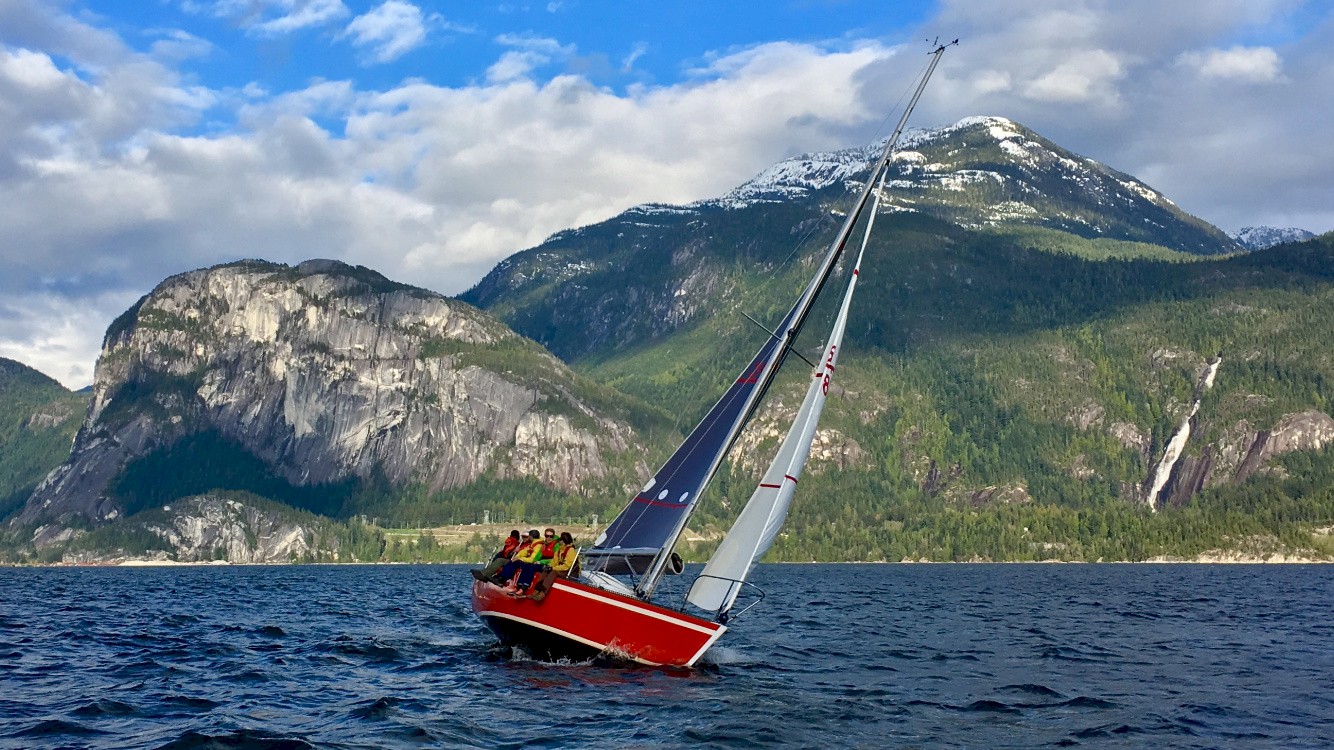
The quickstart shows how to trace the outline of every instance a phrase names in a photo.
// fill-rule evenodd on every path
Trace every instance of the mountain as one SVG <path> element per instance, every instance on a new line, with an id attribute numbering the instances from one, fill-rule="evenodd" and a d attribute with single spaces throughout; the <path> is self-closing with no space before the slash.
<path id="1" fill-rule="evenodd" d="M 0 522 L 17 511 L 38 482 L 67 456 L 82 413 L 86 410 L 87 398 L 71 392 L 52 379 L 34 369 L 10 359 L 0 358 Z"/>
<path id="2" fill-rule="evenodd" d="M 887 185 L 889 210 L 919 212 L 971 229 L 1028 226 L 1046 227 L 1089 239 L 1102 238 L 1159 245 L 1184 252 L 1209 255 L 1237 249 L 1223 232 L 1177 208 L 1169 199 L 1133 177 L 1068 151 L 1021 125 L 1002 117 L 969 117 L 945 128 L 909 131 L 900 142 Z M 719 200 L 700 203 L 738 209 L 752 203 L 800 200 L 831 187 L 853 187 L 868 163 L 883 151 L 883 142 L 869 147 L 802 156 L 779 163 Z"/>
<path id="3" fill-rule="evenodd" d="M 100 526 L 215 488 L 248 491 L 333 517 L 367 513 L 411 518 L 401 503 L 479 482 L 533 482 L 557 498 L 639 482 L 645 453 L 635 425 L 651 426 L 660 418 L 611 390 L 578 376 L 545 351 L 469 305 L 386 279 L 373 271 L 332 261 L 311 261 L 295 266 L 244 260 L 167 279 L 114 322 L 107 332 L 87 413 L 67 460 L 42 481 L 10 527 L 32 529 L 38 548 L 69 541 L 89 525 Z"/>
<path id="4" fill-rule="evenodd" d="M 460 302 L 390 281 L 371 270 L 320 260 L 289 267 L 249 260 L 169 278 L 109 328 L 90 406 L 68 461 L 49 475 L 8 527 L 12 558 L 92 562 L 148 555 L 179 559 L 478 559 L 489 542 L 476 520 L 603 521 L 704 412 L 784 312 L 834 231 L 868 149 L 790 159 L 719 199 L 684 206 L 642 205 L 608 221 L 564 232 L 503 262 Z M 1251 253 L 1127 175 L 1065 152 L 1014 122 L 972 117 L 949 128 L 912 134 L 867 254 L 836 382 L 789 522 L 770 560 L 972 560 L 1328 557 L 1334 553 L 1334 332 L 1334 234 Z M 729 525 L 799 398 L 809 372 L 794 355 L 693 518 L 683 553 L 698 560 Z M 796 351 L 811 358 L 834 295 L 826 295 Z M 455 524 L 452 551 L 440 553 L 431 524 Z"/>
<path id="5" fill-rule="evenodd" d="M 831 234 L 839 217 L 833 214 L 882 147 L 876 146 L 800 156 L 777 164 L 721 198 L 684 206 L 644 205 L 599 224 L 558 233 L 540 245 L 507 258 L 461 298 L 496 314 L 520 333 L 538 341 L 566 361 L 576 362 L 664 337 L 727 305 L 758 274 L 782 269 L 788 256 L 809 252 L 814 245 L 803 241 Z M 928 234 L 943 222 L 954 228 L 1017 238 L 1030 247 L 1103 255 L 1219 255 L 1238 251 L 1242 248 L 1216 228 L 1179 210 L 1171 201 L 1134 178 L 1067 151 L 1018 124 L 998 117 L 973 117 L 942 129 L 910 132 L 895 159 L 885 211 L 907 215 Z"/>
<path id="6" fill-rule="evenodd" d="M 1298 228 L 1281 228 L 1266 226 L 1258 227 L 1244 227 L 1237 233 L 1231 236 L 1239 244 L 1247 250 L 1259 250 L 1268 248 L 1276 245 L 1306 241 L 1315 237 L 1314 233 Z"/>
<path id="7" fill-rule="evenodd" d="M 842 396 L 831 399 L 813 458 L 788 534 L 770 554 L 777 559 L 1142 559 L 1159 555 L 1198 556 L 1226 549 L 1318 556 L 1334 552 L 1327 530 L 1334 527 L 1334 419 L 1330 415 L 1334 337 L 1321 322 L 1334 314 L 1334 254 L 1328 237 L 1247 255 L 1221 231 L 1183 213 L 1154 189 L 1122 173 L 1070 154 L 1014 122 L 972 117 L 946 129 L 916 133 L 908 140 L 862 276 L 840 373 Z M 556 234 L 541 245 L 510 257 L 464 296 L 600 381 L 676 413 L 679 428 L 688 429 L 780 316 L 806 276 L 804 268 L 827 241 L 873 148 L 811 155 L 781 163 L 720 199 L 683 206 L 645 205 L 598 224 Z M 759 460 L 738 452 L 691 524 L 704 536 L 725 528 L 753 483 Z M 775 445 L 784 415 L 797 402 L 802 376 L 780 382 L 741 445 Z M 1188 416 L 1192 429 L 1178 459 L 1165 465 L 1166 447 Z M 1190 417 L 1198 382 L 1221 353 L 1216 382 Z M 1149 493 L 1159 465 L 1170 469 L 1165 488 Z M 818 352 L 819 339 L 807 339 L 802 351 Z"/>

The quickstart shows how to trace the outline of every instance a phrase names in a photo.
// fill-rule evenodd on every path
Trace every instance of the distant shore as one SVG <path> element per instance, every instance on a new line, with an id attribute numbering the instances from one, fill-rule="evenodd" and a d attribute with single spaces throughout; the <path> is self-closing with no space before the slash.
<path id="1" fill-rule="evenodd" d="M 940 561 L 918 560 L 886 561 L 819 561 L 766 563 L 777 565 L 961 565 L 1167 565 L 1289 565 L 1332 564 L 1334 560 L 1277 554 L 1265 557 L 1232 555 L 1204 555 L 1193 558 L 1177 558 L 1162 556 L 1139 561 L 1121 560 L 1078 561 L 1066 560 L 1018 561 Z M 419 564 L 436 565 L 476 565 L 478 562 L 315 562 L 311 563 L 273 562 L 236 563 L 225 561 L 182 561 L 155 559 L 127 559 L 118 561 L 73 563 L 0 563 L 0 567 L 83 568 L 222 567 L 295 566 L 325 567 L 330 566 L 386 566 Z"/>

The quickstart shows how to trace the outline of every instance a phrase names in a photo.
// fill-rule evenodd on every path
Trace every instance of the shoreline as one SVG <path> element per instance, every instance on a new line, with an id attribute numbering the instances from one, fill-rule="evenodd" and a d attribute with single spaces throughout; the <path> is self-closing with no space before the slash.
<path id="1" fill-rule="evenodd" d="M 1136 561 L 1128 560 L 1101 560 L 1092 562 L 1072 560 L 1012 561 L 941 561 L 919 560 L 884 561 L 788 561 L 760 563 L 764 565 L 1066 565 L 1271 565 L 1277 566 L 1334 564 L 1334 559 L 1321 559 L 1279 555 L 1265 556 L 1228 556 L 1208 555 L 1190 559 L 1162 557 Z M 128 559 L 119 561 L 80 563 L 0 563 L 0 568 L 52 568 L 69 569 L 92 568 L 153 568 L 290 567 L 386 566 L 420 565 L 458 565 L 473 566 L 481 563 L 475 562 L 312 562 L 305 563 L 277 562 L 234 563 L 226 561 L 188 561 Z"/>

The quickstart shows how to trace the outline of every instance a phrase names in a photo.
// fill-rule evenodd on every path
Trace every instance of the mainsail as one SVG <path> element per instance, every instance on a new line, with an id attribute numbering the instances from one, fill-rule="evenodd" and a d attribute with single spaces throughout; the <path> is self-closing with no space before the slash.
<path id="1" fill-rule="evenodd" d="M 771 546 L 785 519 L 800 476 L 806 463 L 835 369 L 861 264 L 871 233 L 885 179 L 883 173 L 866 225 L 860 250 L 820 363 L 815 369 L 805 397 L 783 442 L 752 496 L 688 593 L 687 602 L 724 616 L 732 607 L 751 569 Z"/>
<path id="2" fill-rule="evenodd" d="M 817 297 L 841 257 L 854 227 L 864 213 L 878 178 L 883 174 L 907 120 L 946 47 L 941 45 L 935 52 L 895 130 L 817 270 L 799 298 L 732 385 L 676 451 L 591 546 L 582 552 L 583 570 L 619 574 L 630 573 L 641 575 L 634 590 L 640 597 L 649 598 L 671 560 L 672 551 L 700 497 L 776 375 L 778 367 L 791 348 Z"/>

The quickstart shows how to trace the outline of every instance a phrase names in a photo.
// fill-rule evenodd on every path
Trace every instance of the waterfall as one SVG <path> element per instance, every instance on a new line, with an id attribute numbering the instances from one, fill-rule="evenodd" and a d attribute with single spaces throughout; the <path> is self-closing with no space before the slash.
<path id="1" fill-rule="evenodd" d="M 1152 510 L 1157 510 L 1159 495 L 1170 478 L 1172 470 L 1180 457 L 1190 436 L 1192 420 L 1198 412 L 1202 398 L 1207 391 L 1212 388 L 1221 360 L 1221 352 L 1210 364 L 1204 375 L 1197 384 L 1191 409 L 1166 447 L 1163 457 L 1155 469 L 1145 500 Z"/>

